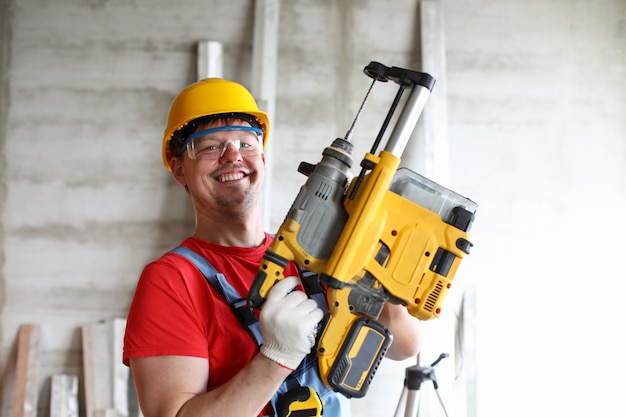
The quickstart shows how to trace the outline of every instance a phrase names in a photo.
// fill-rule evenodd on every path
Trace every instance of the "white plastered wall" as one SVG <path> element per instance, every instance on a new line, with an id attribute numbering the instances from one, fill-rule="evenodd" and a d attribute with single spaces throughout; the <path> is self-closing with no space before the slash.
<path id="1" fill-rule="evenodd" d="M 620 211 L 626 202 L 626 118 L 625 7 L 623 0 L 529 1 L 444 0 L 450 176 L 450 187 L 476 201 L 480 206 L 471 236 L 475 246 L 457 276 L 458 284 L 476 287 L 478 402 L 479 416 L 571 415 L 624 415 L 619 388 L 626 367 L 621 352 L 625 349 L 619 318 L 625 316 L 619 289 L 622 275 L 620 238 L 626 232 Z M 213 39 L 224 43 L 225 73 L 242 82 L 250 81 L 254 2 L 246 0 L 185 1 L 143 0 L 134 1 L 16 0 L 2 3 L 2 81 L 0 144 L 2 156 L 2 250 L 0 338 L 3 372 L 7 369 L 19 324 L 33 322 L 42 324 L 40 406 L 46 405 L 51 373 L 80 371 L 79 325 L 125 314 L 141 266 L 188 235 L 193 222 L 186 196 L 160 165 L 160 142 L 167 108 L 177 90 L 196 78 L 196 47 L 198 40 Z M 372 59 L 391 65 L 414 67 L 419 61 L 416 1 L 299 1 L 281 2 L 276 112 L 272 136 L 274 192 L 269 229 L 279 225 L 304 178 L 295 172 L 299 161 L 317 162 L 323 147 L 347 130 L 370 82 L 360 71 Z M 361 417 L 389 415 L 395 407 L 403 366 L 374 381 L 371 395 L 355 406 Z M 358 155 L 367 151 L 388 106 L 389 89 L 382 88 L 373 95 L 355 137 Z"/>

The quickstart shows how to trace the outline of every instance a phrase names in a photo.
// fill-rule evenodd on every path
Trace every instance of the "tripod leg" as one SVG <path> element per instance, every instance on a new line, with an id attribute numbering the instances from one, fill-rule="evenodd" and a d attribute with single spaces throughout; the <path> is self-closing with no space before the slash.
<path id="1" fill-rule="evenodd" d="M 410 390 L 409 388 L 407 397 L 404 417 L 417 417 L 417 411 L 419 403 L 419 390 Z"/>
<path id="2" fill-rule="evenodd" d="M 396 407 L 395 411 L 393 415 L 395 417 L 403 417 L 400 413 L 400 411 L 402 404 L 406 401 L 407 391 L 406 385 L 402 390 L 400 398 Z"/>

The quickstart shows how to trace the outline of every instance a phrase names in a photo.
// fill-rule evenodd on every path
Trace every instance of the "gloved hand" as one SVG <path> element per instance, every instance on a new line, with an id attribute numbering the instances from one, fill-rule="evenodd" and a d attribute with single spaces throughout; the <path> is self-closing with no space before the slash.
<path id="1" fill-rule="evenodd" d="M 269 292 L 260 314 L 260 324 L 264 339 L 264 343 L 261 347 L 261 353 L 268 358 L 289 369 L 294 370 L 311 350 L 315 342 L 313 334 L 317 325 L 323 317 L 323 313 L 314 300 L 308 298 L 304 292 L 298 290 L 292 291 L 299 283 L 299 278 L 292 276 L 280 280 Z"/>

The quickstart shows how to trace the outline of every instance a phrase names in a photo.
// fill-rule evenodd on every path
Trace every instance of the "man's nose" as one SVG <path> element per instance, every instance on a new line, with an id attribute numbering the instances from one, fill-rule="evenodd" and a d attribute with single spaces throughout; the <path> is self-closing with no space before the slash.
<path id="1" fill-rule="evenodd" d="M 238 141 L 228 141 L 223 144 L 220 160 L 226 156 L 230 159 L 239 160 L 237 159 L 242 159 L 241 155 L 239 151 L 240 147 Z"/>

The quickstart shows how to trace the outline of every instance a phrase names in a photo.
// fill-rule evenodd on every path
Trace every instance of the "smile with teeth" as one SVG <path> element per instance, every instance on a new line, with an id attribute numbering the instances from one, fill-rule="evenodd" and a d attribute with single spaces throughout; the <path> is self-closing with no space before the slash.
<path id="1" fill-rule="evenodd" d="M 239 172 L 240 173 L 233 173 L 225 174 L 219 177 L 219 181 L 224 182 L 233 181 L 241 179 L 244 177 L 244 174 Z"/>

